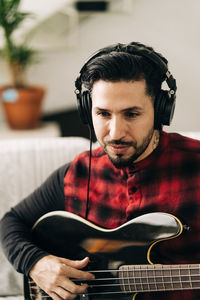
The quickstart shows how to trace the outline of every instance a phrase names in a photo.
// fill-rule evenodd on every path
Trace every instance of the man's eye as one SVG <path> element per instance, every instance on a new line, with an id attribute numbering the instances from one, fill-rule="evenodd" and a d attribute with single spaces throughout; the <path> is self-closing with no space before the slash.
<path id="1" fill-rule="evenodd" d="M 128 112 L 124 115 L 128 118 L 135 118 L 140 115 L 138 113 Z"/>
<path id="2" fill-rule="evenodd" d="M 99 111 L 101 112 L 97 112 L 97 115 L 104 117 L 109 117 L 110 115 L 108 112 L 104 111 Z"/>

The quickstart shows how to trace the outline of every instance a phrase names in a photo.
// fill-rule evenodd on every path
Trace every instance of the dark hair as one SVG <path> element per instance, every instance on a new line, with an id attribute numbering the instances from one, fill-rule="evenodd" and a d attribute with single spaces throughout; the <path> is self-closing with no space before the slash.
<path id="1" fill-rule="evenodd" d="M 97 54 L 92 56 L 86 63 L 83 67 L 81 71 L 81 79 L 82 85 L 90 91 L 92 91 L 93 84 L 98 80 L 113 81 L 113 82 L 122 80 L 127 81 L 137 81 L 145 79 L 147 87 L 146 93 L 154 98 L 159 92 L 161 88 L 162 83 L 165 78 L 165 74 L 163 74 L 162 69 L 157 65 L 159 64 L 154 62 L 144 55 L 142 55 L 142 51 L 148 51 L 148 54 L 152 52 L 157 55 L 162 62 L 167 66 L 168 61 L 160 54 L 154 51 L 153 48 L 144 45 L 140 43 L 133 42 L 129 44 L 118 44 L 111 46 L 106 47 L 97 52 Z"/>

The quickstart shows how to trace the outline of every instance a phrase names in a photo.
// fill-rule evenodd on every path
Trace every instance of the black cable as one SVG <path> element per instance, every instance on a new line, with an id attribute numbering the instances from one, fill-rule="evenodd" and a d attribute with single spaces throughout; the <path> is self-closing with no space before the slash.
<path id="1" fill-rule="evenodd" d="M 90 139 L 90 147 L 89 162 L 88 177 L 87 192 L 86 208 L 85 214 L 85 218 L 86 220 L 88 216 L 89 206 L 89 199 L 90 185 L 91 169 L 91 165 L 92 149 L 93 134 L 93 130 L 89 125 Z"/>

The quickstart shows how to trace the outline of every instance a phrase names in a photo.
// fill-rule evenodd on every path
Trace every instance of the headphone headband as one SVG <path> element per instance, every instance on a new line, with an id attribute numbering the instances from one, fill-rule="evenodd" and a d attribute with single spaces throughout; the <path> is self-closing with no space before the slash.
<path id="1" fill-rule="evenodd" d="M 157 53 L 152 50 L 154 49 L 151 50 L 141 44 L 137 43 L 124 44 L 118 43 L 105 48 L 103 48 L 97 51 L 90 56 L 84 64 L 81 69 L 79 73 L 79 75 L 75 83 L 78 90 L 79 91 L 81 90 L 81 84 L 82 86 L 81 79 L 83 73 L 84 73 L 88 63 L 97 57 L 114 52 L 120 52 L 127 53 L 144 57 L 146 58 L 157 66 L 161 71 L 163 75 L 164 79 L 163 81 L 166 81 L 170 89 L 170 91 L 174 91 L 171 94 L 175 93 L 177 89 L 176 85 L 176 81 L 173 77 L 169 70 L 168 71 L 167 61 L 167 59 L 165 63 L 164 58 L 163 58 Z M 77 95 L 78 92 L 76 91 L 75 91 Z"/>

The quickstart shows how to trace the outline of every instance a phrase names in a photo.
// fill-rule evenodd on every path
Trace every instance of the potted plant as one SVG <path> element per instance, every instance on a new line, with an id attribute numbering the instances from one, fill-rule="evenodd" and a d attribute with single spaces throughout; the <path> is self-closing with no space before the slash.
<path id="1" fill-rule="evenodd" d="M 28 46 L 24 40 L 23 43 L 17 43 L 14 37 L 14 32 L 19 29 L 25 19 L 31 15 L 30 13 L 20 11 L 19 7 L 21 0 L 0 0 L 0 28 L 3 32 L 4 42 L 2 49 L 0 49 L 0 55 L 6 62 L 9 68 L 11 81 L 9 85 L 0 88 L 0 94 L 7 119 L 11 128 L 18 129 L 30 129 L 38 126 L 41 110 L 41 105 L 45 90 L 43 87 L 35 86 L 31 86 L 26 83 L 25 74 L 27 67 L 35 61 L 36 51 Z"/>

